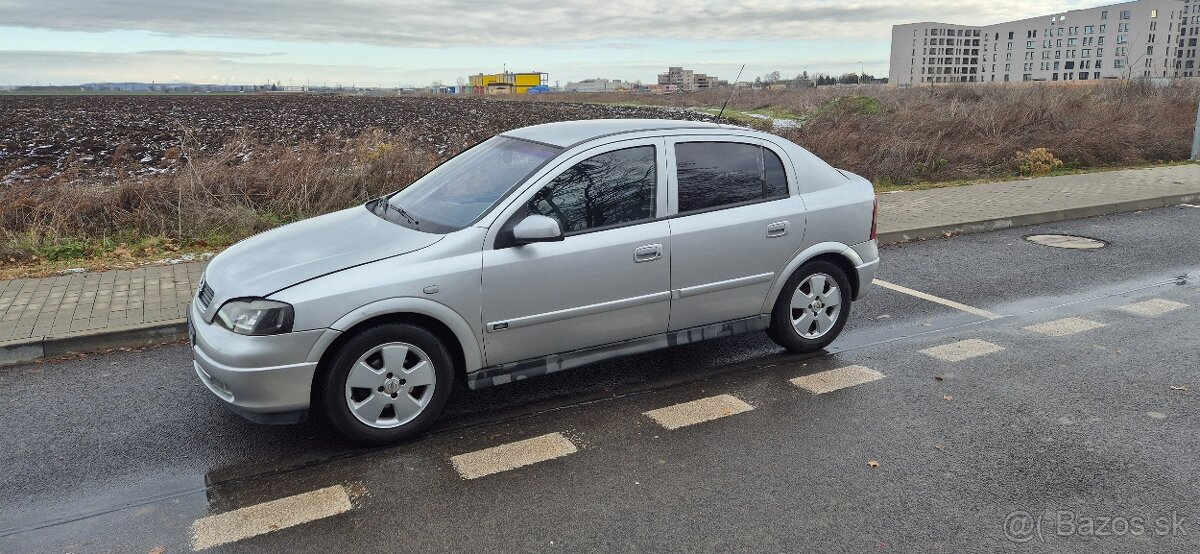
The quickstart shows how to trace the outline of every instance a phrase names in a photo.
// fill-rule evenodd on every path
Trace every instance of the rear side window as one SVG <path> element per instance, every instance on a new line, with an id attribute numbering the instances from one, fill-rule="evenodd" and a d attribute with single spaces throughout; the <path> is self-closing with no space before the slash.
<path id="1" fill-rule="evenodd" d="M 675 145 L 678 188 L 679 213 L 699 211 L 787 196 L 788 192 L 786 174 L 781 160 L 775 153 L 763 147 L 750 144 L 726 142 L 690 142 Z"/>
<path id="2" fill-rule="evenodd" d="M 529 200 L 528 213 L 544 215 L 558 220 L 565 233 L 575 232 L 630 223 L 653 218 L 656 203 L 655 194 L 657 189 L 656 152 L 654 146 L 641 146 L 609 152 L 590 158 L 573 166 L 562 173 Z"/>

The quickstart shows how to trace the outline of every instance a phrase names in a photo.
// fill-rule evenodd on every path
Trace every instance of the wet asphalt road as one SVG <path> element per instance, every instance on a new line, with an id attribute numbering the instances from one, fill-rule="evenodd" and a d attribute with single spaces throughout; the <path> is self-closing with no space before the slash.
<path id="1" fill-rule="evenodd" d="M 188 351 L 180 345 L 59 362 L 0 368 L 0 408 L 4 429 L 0 462 L 0 552 L 147 552 L 159 546 L 173 552 L 191 551 L 190 525 L 198 518 L 337 484 L 352 490 L 354 508 L 346 513 L 212 549 L 222 550 L 684 551 L 1135 552 L 1197 551 L 1200 542 L 1200 465 L 1195 460 L 1200 380 L 1200 209 L 1176 207 L 888 247 L 879 278 L 1006 316 L 996 321 L 878 287 L 854 307 L 846 332 L 824 355 L 790 357 L 759 333 L 606 362 L 582 369 L 456 396 L 440 426 L 424 441 L 372 451 L 343 442 L 320 422 L 288 427 L 258 427 L 226 411 L 192 376 Z M 580 450 L 566 457 L 470 481 L 458 477 L 449 457 L 554 431 L 570 437 Z M 668 432 L 641 414 L 648 410 L 727 392 L 754 406 L 752 411 Z M 818 396 L 789 385 L 788 379 L 850 365 L 864 365 L 887 375 L 880 380 Z M 955 363 L 936 359 L 919 350 L 965 339 L 986 340 L 1004 350 Z M 1025 242 L 1024 234 L 1059 232 L 1101 238 L 1110 246 L 1093 252 L 1054 249 Z M 1081 317 L 1106 325 L 1075 335 L 1050 338 L 1022 327 L 1065 317 Z M 1129 314 L 1118 307 L 1155 297 L 1189 305 L 1154 317 Z M 1029 541 L 1019 525 L 1006 536 L 1006 517 L 1026 511 L 1043 523 Z M 1141 534 L 1111 524 L 1140 517 L 1152 524 Z M 1110 530 L 1083 527 L 1086 518 L 1108 518 Z M 1165 531 L 1152 525 L 1159 518 L 1176 518 Z"/>

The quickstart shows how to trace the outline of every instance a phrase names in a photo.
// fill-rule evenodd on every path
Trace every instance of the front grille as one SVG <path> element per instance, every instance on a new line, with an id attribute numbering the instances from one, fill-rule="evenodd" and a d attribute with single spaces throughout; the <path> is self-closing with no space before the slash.
<path id="1" fill-rule="evenodd" d="M 205 281 L 201 281 L 200 289 L 198 295 L 198 299 L 202 307 L 206 309 L 212 301 L 214 296 L 214 291 Z"/>

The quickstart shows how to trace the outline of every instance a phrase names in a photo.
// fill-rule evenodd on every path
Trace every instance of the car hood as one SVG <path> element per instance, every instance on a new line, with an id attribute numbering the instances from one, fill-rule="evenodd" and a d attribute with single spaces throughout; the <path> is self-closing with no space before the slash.
<path id="1" fill-rule="evenodd" d="M 213 258 L 205 270 L 205 281 L 215 294 L 210 307 L 217 308 L 230 298 L 247 297 L 264 297 L 285 288 L 324 275 L 378 260 L 411 252 L 433 244 L 444 236 L 415 230 L 384 220 L 361 206 L 301 221 L 268 231 L 239 242 Z"/>

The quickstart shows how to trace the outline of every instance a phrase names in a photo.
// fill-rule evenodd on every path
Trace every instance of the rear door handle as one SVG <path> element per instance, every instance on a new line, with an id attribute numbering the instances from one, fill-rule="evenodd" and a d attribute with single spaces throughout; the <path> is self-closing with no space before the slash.
<path id="1" fill-rule="evenodd" d="M 771 238 L 782 237 L 788 235 L 788 229 L 790 224 L 789 221 L 781 221 L 768 224 L 766 228 L 766 237 Z"/>
<path id="2" fill-rule="evenodd" d="M 662 255 L 662 244 L 652 244 L 639 247 L 634 250 L 634 259 L 635 263 L 647 262 L 659 259 Z"/>

